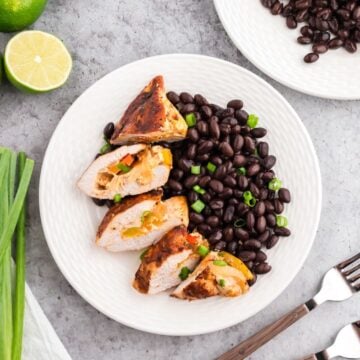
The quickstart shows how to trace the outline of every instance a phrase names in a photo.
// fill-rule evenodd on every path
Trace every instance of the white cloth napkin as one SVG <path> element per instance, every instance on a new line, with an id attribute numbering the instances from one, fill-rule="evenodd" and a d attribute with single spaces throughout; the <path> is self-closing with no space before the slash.
<path id="1" fill-rule="evenodd" d="M 25 291 L 26 295 L 24 329 L 23 349 L 22 360 L 71 360 L 70 356 L 47 318 L 41 308 L 27 284 Z"/>

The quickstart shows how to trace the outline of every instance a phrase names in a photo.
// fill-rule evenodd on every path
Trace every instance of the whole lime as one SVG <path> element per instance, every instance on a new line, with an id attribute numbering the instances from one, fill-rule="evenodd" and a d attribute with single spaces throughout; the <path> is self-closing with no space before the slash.
<path id="1" fill-rule="evenodd" d="M 12 32 L 21 30 L 25 28 L 35 22 L 42 13 L 46 5 L 47 0 L 0 0 L 0 32 Z"/>

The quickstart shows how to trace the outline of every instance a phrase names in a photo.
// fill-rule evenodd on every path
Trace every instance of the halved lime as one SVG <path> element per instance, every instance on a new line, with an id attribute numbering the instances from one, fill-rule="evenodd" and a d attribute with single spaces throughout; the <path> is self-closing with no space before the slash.
<path id="1" fill-rule="evenodd" d="M 53 90 L 63 85 L 68 78 L 72 67 L 72 60 L 70 55 L 64 44 L 56 37 L 50 34 L 39 31 L 24 31 L 13 37 L 6 46 L 4 57 L 5 72 L 9 80 L 13 85 L 22 90 L 33 93 L 40 93 Z"/>

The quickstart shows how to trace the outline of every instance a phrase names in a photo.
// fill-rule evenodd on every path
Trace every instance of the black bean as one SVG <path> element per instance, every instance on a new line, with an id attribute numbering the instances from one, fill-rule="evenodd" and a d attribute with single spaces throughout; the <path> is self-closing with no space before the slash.
<path id="1" fill-rule="evenodd" d="M 235 113 L 235 117 L 239 122 L 240 125 L 246 125 L 248 118 L 249 115 L 248 114 L 246 111 L 241 109 L 242 110 L 236 110 Z"/>
<path id="2" fill-rule="evenodd" d="M 196 185 L 199 181 L 199 177 L 196 175 L 191 175 L 187 177 L 184 182 L 184 187 L 188 189 L 192 189 L 194 185 Z"/>
<path id="3" fill-rule="evenodd" d="M 295 29 L 297 26 L 297 21 L 296 21 L 294 16 L 288 16 L 286 19 L 286 23 L 287 27 L 291 29 Z"/>
<path id="4" fill-rule="evenodd" d="M 193 191 L 191 191 L 187 193 L 187 198 L 189 203 L 191 204 L 197 201 L 199 197 L 199 196 L 200 195 Z"/>
<path id="5" fill-rule="evenodd" d="M 214 178 L 218 179 L 219 180 L 223 179 L 226 176 L 227 170 L 225 165 L 220 165 L 216 170 L 214 174 Z"/>
<path id="6" fill-rule="evenodd" d="M 257 147 L 258 153 L 261 158 L 265 158 L 268 154 L 269 152 L 269 148 L 268 143 L 264 142 L 259 142 L 258 146 Z"/>
<path id="7" fill-rule="evenodd" d="M 211 137 L 215 139 L 219 139 L 220 137 L 220 130 L 217 118 L 214 116 L 213 115 L 210 119 L 209 124 L 209 129 Z"/>
<path id="8" fill-rule="evenodd" d="M 212 232 L 212 228 L 207 224 L 203 223 L 201 225 L 200 223 L 197 227 L 199 231 L 200 232 L 206 236 L 210 234 Z"/>
<path id="9" fill-rule="evenodd" d="M 266 216 L 267 226 L 272 227 L 274 227 L 276 224 L 276 217 L 275 215 L 271 213 L 272 214 L 266 214 Z"/>
<path id="10" fill-rule="evenodd" d="M 319 59 L 319 55 L 316 53 L 310 53 L 306 55 L 305 54 L 304 61 L 307 63 L 312 63 L 318 60 Z"/>
<path id="11" fill-rule="evenodd" d="M 233 205 L 237 206 L 239 204 L 239 200 L 233 197 L 229 199 L 228 202 L 229 205 Z"/>
<path id="12" fill-rule="evenodd" d="M 238 167 L 245 166 L 247 163 L 247 158 L 243 155 L 238 154 L 240 155 L 235 155 L 233 161 L 233 163 L 234 167 Z"/>
<path id="13" fill-rule="evenodd" d="M 182 190 L 182 186 L 181 183 L 173 179 L 169 179 L 168 184 L 168 185 L 172 190 L 176 191 L 180 191 Z"/>
<path id="14" fill-rule="evenodd" d="M 193 166 L 193 162 L 194 161 L 190 160 L 184 158 L 180 158 L 178 162 L 178 167 L 185 172 L 186 172 L 190 171 L 192 164 Z"/>
<path id="15" fill-rule="evenodd" d="M 182 92 L 181 94 L 180 92 L 180 100 L 185 104 L 189 103 L 193 103 L 194 101 L 194 99 L 192 95 L 186 92 Z"/>
<path id="16" fill-rule="evenodd" d="M 264 216 L 261 216 L 256 219 L 256 221 L 255 228 L 258 233 L 261 234 L 266 230 L 266 226 L 267 224 L 266 220 Z"/>
<path id="17" fill-rule="evenodd" d="M 279 199 L 284 203 L 290 203 L 291 199 L 291 195 L 289 190 L 285 188 L 281 188 L 280 190 L 279 188 L 278 195 Z"/>
<path id="18" fill-rule="evenodd" d="M 283 227 L 275 227 L 274 232 L 276 235 L 281 236 L 287 237 L 291 235 L 291 231 L 287 228 Z"/>
<path id="19" fill-rule="evenodd" d="M 300 28 L 301 35 L 306 36 L 312 38 L 313 34 L 313 30 L 308 26 L 307 25 Z"/>
<path id="20" fill-rule="evenodd" d="M 228 157 L 232 157 L 234 155 L 234 151 L 231 146 L 228 142 L 223 141 L 223 142 L 220 143 L 219 148 L 220 152 L 224 155 Z"/>
<path id="21" fill-rule="evenodd" d="M 259 200 L 266 200 L 268 196 L 268 189 L 266 188 L 262 188 L 260 189 Z"/>
<path id="22" fill-rule="evenodd" d="M 253 153 L 255 151 L 256 147 L 254 140 L 250 137 L 249 136 L 245 136 L 244 139 L 244 148 L 251 153 Z"/>
<path id="23" fill-rule="evenodd" d="M 248 211 L 245 216 L 246 221 L 246 225 L 249 230 L 252 230 L 254 228 L 255 222 L 255 217 L 253 212 L 252 211 Z"/>
<path id="24" fill-rule="evenodd" d="M 246 190 L 248 186 L 248 180 L 246 176 L 244 175 L 240 175 L 238 178 L 238 186 L 240 190 Z"/>
<path id="25" fill-rule="evenodd" d="M 313 52 L 317 54 L 321 54 L 327 52 L 328 50 L 328 45 L 323 43 L 318 43 L 314 44 L 312 48 Z"/>
<path id="26" fill-rule="evenodd" d="M 199 121 L 198 123 L 197 121 L 196 127 L 199 133 L 200 134 L 206 136 L 207 136 L 209 131 L 208 127 L 208 123 L 204 121 Z"/>
<path id="27" fill-rule="evenodd" d="M 233 220 L 235 211 L 235 207 L 232 205 L 228 205 L 230 206 L 227 206 L 224 212 L 224 214 L 223 219 L 225 223 L 231 223 Z"/>
<path id="28" fill-rule="evenodd" d="M 257 275 L 253 273 L 253 278 L 250 280 L 248 280 L 248 284 L 250 287 L 254 285 L 256 283 L 257 279 Z"/>
<path id="29" fill-rule="evenodd" d="M 274 211 L 274 206 L 272 202 L 268 200 L 266 200 L 265 199 L 264 204 L 265 202 L 266 212 L 270 213 Z M 269 195 L 271 192 L 272 191 L 268 191 Z M 269 199 L 269 196 L 268 197 Z"/>
<path id="30" fill-rule="evenodd" d="M 255 260 L 256 256 L 256 252 L 254 251 L 247 250 L 243 250 L 238 253 L 238 257 L 243 261 L 246 262 L 250 261 Z"/>
<path id="31" fill-rule="evenodd" d="M 248 250 L 259 250 L 261 247 L 261 242 L 255 239 L 250 239 L 244 242 L 244 248 Z"/>
<path id="32" fill-rule="evenodd" d="M 213 210 L 215 216 L 219 216 L 217 217 L 222 218 L 223 214 L 223 209 L 215 209 L 217 210 Z"/>
<path id="33" fill-rule="evenodd" d="M 189 128 L 187 134 L 187 139 L 188 137 L 191 141 L 195 143 L 198 142 L 199 138 L 199 134 L 196 128 Z"/>
<path id="34" fill-rule="evenodd" d="M 343 47 L 344 41 L 342 39 L 338 38 L 333 38 L 335 39 L 330 40 L 328 45 L 329 49 L 337 49 L 341 47 L 342 45 Z"/>
<path id="35" fill-rule="evenodd" d="M 233 151 L 235 152 L 239 152 L 243 146 L 244 144 L 244 139 L 240 134 L 236 134 L 238 135 L 235 135 L 232 143 Z"/>
<path id="36" fill-rule="evenodd" d="M 209 186 L 213 191 L 217 193 L 221 193 L 222 192 L 224 188 L 222 183 L 219 181 L 214 179 L 209 182 Z"/>
<path id="37" fill-rule="evenodd" d="M 105 204 L 108 208 L 112 208 L 110 207 L 114 206 L 114 201 L 109 199 L 107 200 L 106 200 Z"/>
<path id="38" fill-rule="evenodd" d="M 257 237 L 257 241 L 258 240 L 262 243 L 266 242 L 269 239 L 270 235 L 270 230 L 266 229 L 268 230 L 266 230 Z"/>
<path id="39" fill-rule="evenodd" d="M 247 261 L 249 262 L 245 262 L 245 266 L 246 265 L 248 269 L 252 271 L 252 270 L 254 266 L 254 262 L 252 261 Z"/>
<path id="40" fill-rule="evenodd" d="M 212 227 L 213 227 L 213 228 L 218 226 L 220 222 L 219 218 L 216 216 L 212 215 L 206 218 L 206 223 Z"/>
<path id="41" fill-rule="evenodd" d="M 215 210 L 222 209 L 224 206 L 224 202 L 221 200 L 212 200 L 209 205 L 211 209 Z"/>
<path id="42" fill-rule="evenodd" d="M 263 167 L 268 170 L 272 168 L 275 165 L 276 161 L 276 157 L 272 155 L 269 155 L 265 157 L 262 162 Z"/>
<path id="43" fill-rule="evenodd" d="M 235 189 L 234 192 L 234 197 L 237 199 L 242 199 L 243 195 L 243 191 L 239 190 L 240 189 Z"/>
<path id="44" fill-rule="evenodd" d="M 233 190 L 230 188 L 226 187 L 219 195 L 219 198 L 224 200 L 227 199 L 231 198 L 233 195 Z"/>
<path id="45" fill-rule="evenodd" d="M 174 105 L 180 102 L 180 97 L 175 92 L 171 91 L 170 91 L 166 94 L 168 99 L 173 105 L 174 103 Z"/>
<path id="46" fill-rule="evenodd" d="M 264 252 L 260 250 L 261 251 L 258 251 L 256 255 L 255 262 L 262 263 L 266 261 L 267 260 L 267 256 Z"/>
<path id="47" fill-rule="evenodd" d="M 223 239 L 227 242 L 233 241 L 234 237 L 234 229 L 231 227 L 229 226 L 225 228 L 223 232 Z"/>
<path id="48" fill-rule="evenodd" d="M 183 105 L 180 110 L 182 114 L 186 114 L 193 113 L 196 109 L 196 105 L 192 103 L 188 103 L 184 105 Z"/>
<path id="49" fill-rule="evenodd" d="M 267 171 L 265 172 L 264 172 L 262 176 L 262 180 L 266 183 L 273 179 L 274 177 L 274 173 L 271 171 Z"/>
<path id="50" fill-rule="evenodd" d="M 257 217 L 262 216 L 265 214 L 266 209 L 264 201 L 258 201 L 255 206 L 254 208 L 254 212 Z"/>
<path id="51" fill-rule="evenodd" d="M 199 181 L 199 185 L 203 188 L 207 187 L 207 186 L 211 180 L 211 177 L 207 175 L 203 176 L 202 176 Z"/>
<path id="52" fill-rule="evenodd" d="M 226 249 L 229 253 L 234 254 L 236 253 L 238 247 L 238 243 L 236 241 L 232 241 L 228 243 L 227 244 Z"/>
<path id="53" fill-rule="evenodd" d="M 349 52 L 351 53 L 355 53 L 357 50 L 357 46 L 355 42 L 349 39 L 345 40 L 344 48 Z"/>
<path id="54" fill-rule="evenodd" d="M 204 222 L 204 216 L 195 212 L 190 212 L 189 216 L 189 220 L 194 223 L 196 224 L 200 224 Z"/>
<path id="55" fill-rule="evenodd" d="M 232 177 L 228 175 L 228 177 L 227 175 L 223 181 L 223 183 L 227 186 L 231 187 L 231 188 L 235 187 L 237 183 L 236 184 L 236 180 Z"/>
<path id="56" fill-rule="evenodd" d="M 240 228 L 236 228 L 235 227 L 234 232 L 235 237 L 239 239 L 240 240 L 245 241 L 249 239 L 249 233 L 244 229 Z"/>
<path id="57" fill-rule="evenodd" d="M 219 241 L 214 247 L 215 250 L 220 251 L 224 249 L 225 249 L 226 245 L 226 242 L 224 241 Z"/>
<path id="58" fill-rule="evenodd" d="M 221 240 L 223 235 L 222 236 L 222 232 L 219 230 L 217 230 L 211 234 L 208 239 L 211 244 L 215 243 Z"/>
<path id="59" fill-rule="evenodd" d="M 213 146 L 213 142 L 209 140 L 207 140 L 200 144 L 197 148 L 197 153 L 200 155 L 207 154 L 212 150 Z"/>
<path id="60" fill-rule="evenodd" d="M 256 175 L 261 169 L 260 165 L 257 163 L 255 163 L 251 165 L 247 168 L 247 176 L 251 177 L 252 176 Z"/>
<path id="61" fill-rule="evenodd" d="M 92 198 L 92 201 L 98 206 L 104 206 L 106 204 L 106 200 L 102 199 L 94 198 Z"/>
<path id="62" fill-rule="evenodd" d="M 221 119 L 225 119 L 227 117 L 232 117 L 234 114 L 234 109 L 232 108 L 225 108 L 227 109 L 220 110 L 217 112 L 217 116 Z"/>
<path id="63" fill-rule="evenodd" d="M 277 214 L 281 214 L 284 210 L 284 204 L 278 199 L 274 199 L 274 205 L 275 213 Z"/>
<path id="64" fill-rule="evenodd" d="M 252 129 L 250 132 L 252 136 L 256 138 L 260 138 L 264 137 L 267 133 L 267 130 L 264 128 L 259 127 Z"/>
<path id="65" fill-rule="evenodd" d="M 256 274 L 265 274 L 271 271 L 271 267 L 268 263 L 264 262 L 255 266 L 255 270 L 254 268 Z"/>
<path id="66" fill-rule="evenodd" d="M 243 101 L 242 101 L 238 99 L 234 99 L 234 100 L 229 101 L 227 105 L 227 107 L 230 107 L 234 109 L 234 110 L 238 110 L 242 108 L 243 106 Z"/>
<path id="67" fill-rule="evenodd" d="M 198 106 L 202 106 L 208 104 L 208 102 L 206 98 L 200 94 L 196 94 L 194 97 L 195 104 L 196 103 Z"/>
<path id="68" fill-rule="evenodd" d="M 196 156 L 197 150 L 196 144 L 190 144 L 188 147 L 187 152 L 186 150 L 186 155 L 188 159 L 193 160 L 194 160 Z"/>
<path id="69" fill-rule="evenodd" d="M 310 44 L 312 41 L 313 40 L 309 37 L 305 36 L 300 36 L 297 38 L 297 42 L 301 44 Z"/>
<path id="70" fill-rule="evenodd" d="M 103 133 L 106 139 L 110 140 L 113 135 L 115 128 L 115 127 L 114 123 L 110 122 L 105 126 L 105 127 L 103 131 Z"/>

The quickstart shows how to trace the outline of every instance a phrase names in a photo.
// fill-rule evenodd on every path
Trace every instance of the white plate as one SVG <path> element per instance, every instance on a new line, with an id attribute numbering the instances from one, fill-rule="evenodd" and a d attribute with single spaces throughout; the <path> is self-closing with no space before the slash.
<path id="1" fill-rule="evenodd" d="M 273 16 L 268 9 L 262 6 L 260 0 L 214 0 L 219 17 L 226 31 L 236 46 L 252 63 L 269 76 L 289 87 L 307 94 L 327 98 L 345 100 L 360 99 L 360 73 L 359 69 L 360 51 L 350 55 L 344 48 L 322 54 L 317 62 L 310 64 L 304 63 L 303 58 L 307 53 L 311 52 L 311 45 L 299 45 L 296 39 L 300 35 L 299 31 L 301 24 L 294 30 L 288 29 L 283 16 Z"/>
<path id="2" fill-rule="evenodd" d="M 42 222 L 48 244 L 55 260 L 65 277 L 84 299 L 106 315 L 126 325 L 149 332 L 170 335 L 191 335 L 207 333 L 239 323 L 263 309 L 283 291 L 300 269 L 312 245 L 318 224 L 321 205 L 321 183 L 317 158 L 309 136 L 296 113 L 280 94 L 256 75 L 234 64 L 206 56 L 174 54 L 148 58 L 124 66 L 102 78 L 81 95 L 69 109 L 59 124 L 49 144 L 43 164 L 40 185 L 40 205 Z M 165 293 L 154 296 L 141 295 L 131 288 L 131 281 L 139 263 L 138 252 L 113 254 L 96 247 L 94 243 L 95 233 L 104 211 L 78 190 L 74 184 L 91 161 L 102 143 L 102 128 L 110 121 L 117 121 L 129 103 L 154 75 L 163 74 L 167 89 L 203 94 L 212 102 L 223 105 L 230 99 L 243 98 L 247 110 L 259 115 L 261 125 L 267 128 L 271 152 L 279 158 L 276 169 L 285 186 L 291 189 L 294 200 L 286 210 L 294 236 L 282 239 L 276 248 L 269 252 L 269 261 L 273 267 L 273 271 L 262 277 L 246 296 L 232 299 L 218 297 L 200 301 L 188 302 L 172 298 Z"/>

